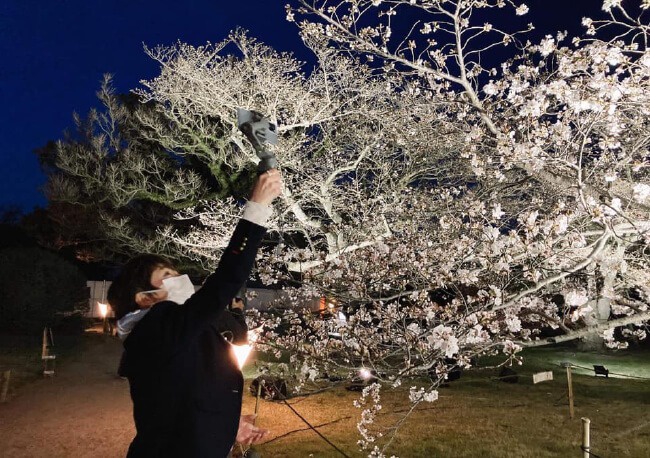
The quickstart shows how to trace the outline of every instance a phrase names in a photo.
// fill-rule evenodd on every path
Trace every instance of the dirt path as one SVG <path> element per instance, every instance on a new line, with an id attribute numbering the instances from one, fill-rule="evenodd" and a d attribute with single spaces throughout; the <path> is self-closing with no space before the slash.
<path id="1" fill-rule="evenodd" d="M 134 434 L 128 383 L 116 376 L 115 370 L 121 353 L 121 344 L 115 339 L 103 339 L 101 335 L 91 338 L 76 358 L 60 364 L 54 377 L 38 381 L 24 388 L 9 402 L 0 406 L 0 457 L 123 457 Z"/>

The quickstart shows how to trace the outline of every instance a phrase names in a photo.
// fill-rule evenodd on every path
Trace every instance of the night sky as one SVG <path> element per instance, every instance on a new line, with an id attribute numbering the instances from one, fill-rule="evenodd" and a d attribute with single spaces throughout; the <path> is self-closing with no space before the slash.
<path id="1" fill-rule="evenodd" d="M 157 65 L 143 53 L 143 46 L 170 45 L 178 40 L 195 45 L 220 41 L 237 25 L 249 30 L 251 35 L 281 51 L 295 51 L 301 60 L 310 56 L 303 48 L 295 25 L 285 21 L 284 0 L 245 0 L 241 1 L 197 0 L 2 0 L 0 7 L 0 210 L 15 205 L 28 212 L 35 206 L 44 206 L 46 201 L 38 188 L 45 182 L 33 150 L 61 137 L 64 130 L 73 128 L 72 112 L 85 116 L 89 109 L 99 105 L 95 95 L 104 73 L 113 73 L 116 90 L 125 92 L 138 86 L 138 80 L 152 78 L 157 74 Z M 602 0 L 534 0 L 525 2 L 532 10 L 524 19 L 537 24 L 537 33 L 568 29 L 575 31 L 580 30 L 580 17 L 599 10 Z M 560 7 L 569 2 L 571 7 Z"/>

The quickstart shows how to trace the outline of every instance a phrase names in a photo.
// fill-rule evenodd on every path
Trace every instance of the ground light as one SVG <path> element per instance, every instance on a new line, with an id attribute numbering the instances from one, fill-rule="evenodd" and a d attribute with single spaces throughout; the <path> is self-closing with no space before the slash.
<path id="1" fill-rule="evenodd" d="M 359 370 L 359 375 L 363 380 L 367 381 L 374 377 L 372 373 L 371 370 L 368 369 L 364 367 Z"/>
<path id="2" fill-rule="evenodd" d="M 622 361 L 616 359 L 616 354 L 603 355 L 577 354 L 570 355 L 572 361 L 566 360 L 558 361 L 557 364 L 562 367 L 566 367 L 567 363 L 571 365 L 574 372 L 580 375 L 588 375 L 610 379 L 615 378 L 629 379 L 650 380 L 650 371 L 648 363 L 645 359 L 638 357 L 634 360 Z M 562 355 L 566 358 L 569 355 Z"/>
<path id="3" fill-rule="evenodd" d="M 106 300 L 107 284 L 106 280 L 104 280 L 102 286 L 102 294 L 101 301 L 97 302 L 99 312 L 102 319 L 102 332 L 105 334 L 112 334 L 112 328 L 107 318 L 109 312 L 109 308 L 108 304 Z"/>
<path id="4" fill-rule="evenodd" d="M 248 343 L 243 345 L 236 345 L 232 344 L 232 348 L 238 363 L 240 370 L 242 370 L 252 350 L 253 346 L 257 339 L 261 331 L 261 328 L 256 328 L 258 329 L 248 330 L 247 337 Z"/>
<path id="5" fill-rule="evenodd" d="M 247 334 L 248 344 L 240 345 L 231 345 L 240 370 L 242 370 L 262 329 L 257 327 L 257 329 L 249 330 Z M 247 458 L 257 458 L 261 456 L 251 445 L 245 450 L 241 448 L 243 456 Z M 255 424 L 256 417 L 258 412 L 259 401 L 261 390 L 261 382 L 258 386 L 254 414 L 255 412 L 255 418 L 252 423 Z"/>
<path id="6" fill-rule="evenodd" d="M 241 371 L 261 331 L 261 327 L 248 332 L 248 345 L 232 345 L 233 351 Z M 285 394 L 280 393 L 281 399 L 288 408 L 306 424 L 319 436 L 330 445 L 344 457 L 349 458 L 349 456 L 324 436 L 288 403 Z M 245 449 L 240 445 L 240 450 L 245 458 L 257 458 L 261 457 L 260 453 L 251 446 Z M 256 391 L 255 418 L 253 422 L 254 425 L 258 413 L 259 399 L 261 394 L 262 384 L 265 382 L 260 378 Z M 363 374 L 368 376 L 363 379 L 367 382 L 376 379 L 374 371 L 367 370 L 367 374 L 364 370 Z"/>
<path id="7" fill-rule="evenodd" d="M 108 334 L 109 332 L 109 328 L 107 319 L 108 311 L 108 304 L 100 302 L 98 302 L 98 309 L 100 314 L 102 318 L 102 329 L 104 334 Z"/>
<path id="8" fill-rule="evenodd" d="M 371 384 L 377 382 L 378 378 L 377 372 L 373 370 L 366 367 L 361 367 L 357 373 L 357 377 L 352 380 L 350 384 L 346 386 L 346 390 L 351 391 L 362 391 L 366 387 Z"/>

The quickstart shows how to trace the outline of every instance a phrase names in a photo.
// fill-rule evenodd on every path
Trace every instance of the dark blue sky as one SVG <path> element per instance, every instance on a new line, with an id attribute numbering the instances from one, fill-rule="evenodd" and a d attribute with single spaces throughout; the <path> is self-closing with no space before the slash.
<path id="1" fill-rule="evenodd" d="M 143 45 L 172 44 L 178 40 L 193 44 L 221 41 L 234 27 L 241 26 L 250 30 L 251 34 L 281 50 L 300 49 L 301 43 L 294 25 L 285 21 L 284 2 L 273 0 L 244 0 L 227 2 L 220 0 L 3 0 L 0 5 L 0 120 L 0 206 L 17 205 L 30 212 L 34 205 L 44 206 L 45 200 L 38 188 L 45 182 L 33 151 L 47 142 L 61 137 L 64 130 L 73 128 L 72 113 L 86 114 L 91 107 L 98 105 L 95 94 L 104 73 L 112 73 L 117 90 L 124 92 L 136 87 L 139 80 L 156 76 L 157 65 L 143 53 Z"/>
<path id="2" fill-rule="evenodd" d="M 62 136 L 63 131 L 73 127 L 72 113 L 86 114 L 90 108 L 97 105 L 96 92 L 104 73 L 112 73 L 117 91 L 125 92 L 137 86 L 139 80 L 156 76 L 157 65 L 142 52 L 142 45 L 172 44 L 178 40 L 197 45 L 221 40 L 235 27 L 240 26 L 250 30 L 252 35 L 282 51 L 298 51 L 298 58 L 305 59 L 308 55 L 302 47 L 295 25 L 285 21 L 284 0 L 3 0 L 0 6 L 0 208 L 16 204 L 28 213 L 35 206 L 45 206 L 45 199 L 38 189 L 45 181 L 32 150 Z M 545 30 L 549 32 L 570 27 L 576 29 L 587 10 L 598 10 L 602 2 L 598 0 L 524 0 L 531 8 L 531 15 L 525 20 L 538 23 L 538 31 Z M 569 11 L 559 6 L 570 2 Z"/>

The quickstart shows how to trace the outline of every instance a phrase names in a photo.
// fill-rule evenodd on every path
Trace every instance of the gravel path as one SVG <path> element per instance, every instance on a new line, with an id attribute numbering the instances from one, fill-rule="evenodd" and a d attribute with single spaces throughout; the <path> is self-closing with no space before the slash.
<path id="1" fill-rule="evenodd" d="M 130 400 L 127 381 L 117 377 L 115 372 L 121 352 L 121 343 L 114 339 L 97 336 L 74 358 L 60 364 L 54 377 L 41 380 L 22 388 L 10 402 L 0 405 L 0 457 L 124 457 L 134 433 Z"/>

